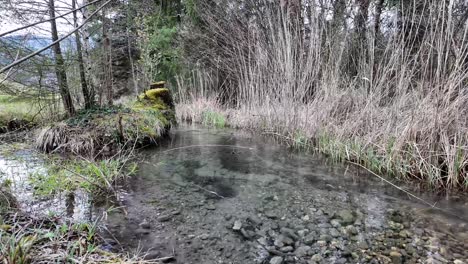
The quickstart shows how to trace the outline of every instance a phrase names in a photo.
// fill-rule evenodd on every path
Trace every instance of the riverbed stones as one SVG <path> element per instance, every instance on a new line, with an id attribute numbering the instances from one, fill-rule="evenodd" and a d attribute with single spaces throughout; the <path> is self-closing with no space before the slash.
<path id="1" fill-rule="evenodd" d="M 180 193 L 165 198 L 173 201 L 171 205 L 162 204 L 164 210 L 177 207 L 183 212 L 174 223 L 167 225 L 152 223 L 154 232 L 151 236 L 141 236 L 146 241 L 156 240 L 166 243 L 163 247 L 172 247 L 170 238 L 175 239 L 176 246 L 184 249 L 177 252 L 189 263 L 282 263 L 286 264 L 347 263 L 383 263 L 387 264 L 402 263 L 423 263 L 429 256 L 435 261 L 441 262 L 436 256 L 436 252 L 425 246 L 439 246 L 438 252 L 450 262 L 459 258 L 459 264 L 466 258 L 464 243 L 446 245 L 451 236 L 434 235 L 426 223 L 419 236 L 415 231 L 416 222 L 405 228 L 406 218 L 402 218 L 400 223 L 387 219 L 385 211 L 374 211 L 363 206 L 364 216 L 360 216 L 357 204 L 367 202 L 358 197 L 353 202 L 336 199 L 330 202 L 331 194 L 318 191 L 295 196 L 296 192 L 289 193 L 291 186 L 278 192 L 281 198 L 278 202 L 271 199 L 265 204 L 249 196 L 265 197 L 271 190 L 259 188 L 245 195 L 227 199 L 205 199 L 202 204 L 197 204 L 204 197 L 204 193 L 184 190 Z M 132 226 L 138 226 L 140 219 L 153 219 L 139 215 Z M 161 251 L 161 257 L 172 253 L 171 248 Z M 206 209 L 212 203 L 216 208 L 215 214 Z M 177 234 L 173 235 L 173 230 L 177 225 Z M 432 237 L 439 237 L 439 241 L 429 239 Z M 203 237 L 203 233 L 210 234 L 210 237 Z M 163 203 L 167 200 L 156 197 Z"/>

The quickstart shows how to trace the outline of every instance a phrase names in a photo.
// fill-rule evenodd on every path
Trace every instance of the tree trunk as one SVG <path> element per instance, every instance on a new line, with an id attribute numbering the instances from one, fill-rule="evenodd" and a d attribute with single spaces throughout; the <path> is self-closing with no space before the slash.
<path id="1" fill-rule="evenodd" d="M 55 67 L 56 75 L 60 92 L 64 106 L 65 110 L 66 110 L 68 115 L 71 116 L 75 115 L 75 109 L 73 103 L 68 86 L 67 82 L 67 78 L 64 61 L 61 50 L 60 44 L 58 41 L 53 47 L 54 54 L 55 58 Z M 59 39 L 57 29 L 56 23 L 55 19 L 51 21 L 51 34 L 53 43 Z M 55 17 L 55 7 L 54 0 L 49 0 L 49 14 L 51 18 Z"/>
<path id="2" fill-rule="evenodd" d="M 103 42 L 103 47 L 104 69 L 103 67 L 104 73 L 104 80 L 103 91 L 106 93 L 107 105 L 112 107 L 113 103 L 112 68 L 111 46 L 109 34 L 110 34 L 108 27 L 108 21 L 106 17 L 106 8 L 104 8 L 102 12 L 102 20 Z"/>
<path id="3" fill-rule="evenodd" d="M 90 38 L 89 28 L 88 24 L 84 24 L 82 32 L 83 40 L 82 44 L 83 48 L 82 50 L 84 63 L 85 67 L 85 76 L 88 76 L 87 82 L 89 94 L 94 105 L 95 102 L 95 89 L 97 81 L 96 80 L 96 76 L 95 71 L 92 70 L 93 67 L 91 61 L 89 52 L 90 48 L 89 38 Z M 89 16 L 89 7 L 82 8 L 83 19 L 87 19 Z M 83 4 L 87 4 L 90 0 L 84 0 Z"/>
<path id="4" fill-rule="evenodd" d="M 77 58 L 79 66 L 80 77 L 80 81 L 86 109 L 90 109 L 93 105 L 94 103 L 90 93 L 88 87 L 86 79 L 84 63 L 82 50 L 80 34 L 78 30 L 75 33 L 75 39 L 77 51 Z M 75 10 L 73 13 L 74 24 L 75 28 L 78 27 L 77 13 Z M 72 9 L 76 9 L 76 0 L 72 0 Z"/>
<path id="5" fill-rule="evenodd" d="M 355 32 L 355 40 L 352 45 L 349 61 L 349 69 L 350 76 L 356 76 L 358 73 L 362 62 L 368 62 L 367 35 L 367 30 L 366 23 L 368 19 L 368 10 L 370 2 L 369 0 L 356 0 L 356 4 L 358 5 L 358 11 L 356 15 L 354 20 Z"/>
<path id="6" fill-rule="evenodd" d="M 374 34 L 374 47 L 377 46 L 377 40 L 380 35 L 380 30 L 381 16 L 383 8 L 384 0 L 377 0 L 375 8 L 375 15 Z"/>

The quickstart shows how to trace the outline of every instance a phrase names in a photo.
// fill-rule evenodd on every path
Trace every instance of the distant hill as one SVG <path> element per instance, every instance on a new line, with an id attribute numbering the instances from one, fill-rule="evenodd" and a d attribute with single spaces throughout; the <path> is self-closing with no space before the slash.
<path id="1" fill-rule="evenodd" d="M 8 44 L 20 45 L 26 48 L 33 50 L 37 50 L 42 48 L 52 43 L 52 41 L 49 37 L 33 35 L 31 33 L 27 35 L 18 35 L 8 36 L 0 38 L 0 40 L 5 42 Z M 74 48 L 74 38 L 70 37 L 65 40 L 61 42 L 61 46 L 64 51 Z M 43 54 L 51 54 L 51 50 L 43 52 Z"/>

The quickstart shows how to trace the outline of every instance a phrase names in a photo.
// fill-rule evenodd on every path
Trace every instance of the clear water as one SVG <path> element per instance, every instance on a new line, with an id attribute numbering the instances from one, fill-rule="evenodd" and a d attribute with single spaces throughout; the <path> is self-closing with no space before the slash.
<path id="1" fill-rule="evenodd" d="M 208 129 L 195 126 L 183 126 L 173 132 L 172 138 L 157 148 L 145 150 L 137 177 L 132 179 L 125 200 L 126 211 L 110 214 L 108 220 L 109 228 L 122 247 L 129 249 L 139 249 L 159 257 L 176 255 L 176 263 L 219 263 L 254 263 L 267 263 L 276 254 L 270 252 L 283 227 L 292 229 L 299 237 L 304 229 L 316 236 L 308 255 L 299 258 L 295 251 L 305 243 L 303 238 L 294 242 L 293 251 L 280 256 L 287 263 L 301 263 L 316 254 L 320 254 L 326 263 L 338 262 L 357 263 L 368 257 L 378 262 L 385 262 L 385 257 L 392 259 L 389 253 L 395 251 L 402 254 L 401 261 L 464 260 L 468 235 L 467 231 L 468 205 L 462 196 L 439 196 L 429 193 L 413 193 L 429 203 L 437 206 L 440 210 L 431 207 L 356 167 L 328 163 L 323 157 L 291 150 L 266 138 L 229 129 Z M 345 209 L 357 216 L 350 225 L 357 227 L 357 234 L 343 235 L 345 225 L 335 228 L 330 224 Z M 231 229 L 236 219 L 244 223 L 244 234 Z M 351 259 L 343 249 L 329 247 L 338 244 L 360 256 Z M 324 248 L 319 240 L 330 234 L 334 235 Z M 364 254 L 360 247 L 366 242 L 370 246 Z M 402 238 L 398 235 L 402 230 L 410 235 Z M 406 251 L 414 247 L 416 252 L 414 256 Z M 261 224 L 252 224 L 251 218 L 255 218 Z M 396 222 L 401 224 L 400 228 L 390 227 Z M 372 252 L 384 257 L 369 256 Z M 402 186 L 410 191 L 412 186 Z"/>
<path id="2" fill-rule="evenodd" d="M 416 263 L 420 262 L 441 263 L 453 262 L 468 263 L 468 201 L 463 194 L 440 196 L 427 192 L 414 192 L 412 186 L 402 186 L 438 209 L 429 206 L 361 169 L 351 166 L 330 163 L 321 156 L 291 150 L 270 139 L 231 129 L 209 129 L 198 126 L 183 125 L 172 132 L 170 137 L 159 146 L 141 151 L 138 172 L 119 194 L 122 201 L 118 208 L 92 204 L 88 195 L 77 191 L 72 197 L 60 194 L 47 199 L 36 197 L 28 179 L 30 173 L 43 170 L 40 158 L 31 151 L 19 151 L 11 158 L 0 158 L 0 180 L 10 179 L 13 183 L 12 190 L 17 196 L 23 210 L 38 215 L 53 213 L 79 220 L 95 219 L 106 216 L 102 234 L 105 239 L 104 248 L 117 251 L 124 250 L 147 254 L 147 258 L 166 258 L 173 263 L 270 263 L 274 257 L 280 257 L 284 263 L 312 263 L 320 257 L 323 263 Z M 343 221 L 343 212 L 351 215 L 351 221 Z M 235 228 L 240 222 L 241 228 Z"/>

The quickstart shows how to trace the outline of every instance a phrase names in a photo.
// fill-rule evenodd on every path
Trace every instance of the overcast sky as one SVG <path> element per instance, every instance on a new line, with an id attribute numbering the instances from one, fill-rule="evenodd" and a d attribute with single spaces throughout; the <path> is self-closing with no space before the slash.
<path id="1" fill-rule="evenodd" d="M 0 34 L 4 32 L 45 19 L 49 18 L 47 11 L 47 4 L 48 0 L 37 0 L 37 5 L 25 4 L 18 4 L 19 0 L 7 0 L 10 4 L 0 7 L 1 11 L 0 18 Z M 50 22 L 46 22 L 33 27 L 10 34 L 13 35 L 23 35 L 29 33 L 40 36 L 50 37 Z M 63 18 L 57 19 L 57 23 L 59 34 L 64 34 L 72 30 L 73 16 L 70 14 Z M 56 0 L 56 17 L 71 10 L 71 0 Z M 14 18 L 13 14 L 16 8 L 25 10 L 29 10 L 32 14 L 25 14 L 21 19 Z M 77 0 L 78 6 L 82 5 L 83 0 Z M 78 19 L 81 20 L 82 14 L 78 11 Z M 37 9 L 37 13 L 33 11 Z"/>

